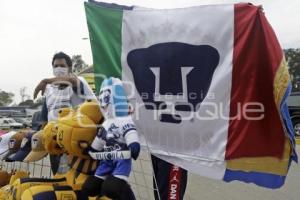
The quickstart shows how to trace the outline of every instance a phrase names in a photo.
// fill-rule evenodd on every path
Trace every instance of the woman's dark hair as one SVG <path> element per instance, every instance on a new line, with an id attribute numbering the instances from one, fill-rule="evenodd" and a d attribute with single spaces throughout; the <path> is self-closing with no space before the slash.
<path id="1" fill-rule="evenodd" d="M 68 66 L 68 67 L 72 68 L 72 61 L 70 57 L 66 54 L 63 52 L 58 52 L 60 53 L 56 53 L 53 57 L 52 62 L 52 67 L 54 63 L 55 58 L 56 59 L 65 59 Z"/>

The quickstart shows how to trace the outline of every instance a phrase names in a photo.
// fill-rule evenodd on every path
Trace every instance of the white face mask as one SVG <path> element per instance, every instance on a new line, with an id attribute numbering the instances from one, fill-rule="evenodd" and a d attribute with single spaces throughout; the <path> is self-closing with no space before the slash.
<path id="1" fill-rule="evenodd" d="M 67 76 L 69 73 L 69 69 L 65 67 L 56 67 L 54 68 L 53 69 L 53 75 L 56 77 L 60 77 Z"/>

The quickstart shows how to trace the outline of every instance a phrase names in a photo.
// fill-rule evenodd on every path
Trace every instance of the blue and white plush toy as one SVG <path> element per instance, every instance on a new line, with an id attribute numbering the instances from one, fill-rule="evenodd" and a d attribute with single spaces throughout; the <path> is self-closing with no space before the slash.
<path id="1" fill-rule="evenodd" d="M 97 193 L 91 191 L 99 190 L 100 188 L 92 185 L 96 184 L 101 185 L 101 195 L 105 195 L 110 198 L 115 199 L 134 199 L 134 195 L 128 196 L 131 191 L 127 184 L 127 180 L 130 174 L 132 167 L 132 158 L 136 160 L 138 157 L 140 150 L 139 140 L 136 127 L 129 113 L 129 106 L 127 96 L 122 83 L 119 78 L 108 78 L 103 81 L 99 95 L 100 109 L 105 119 L 100 128 L 97 135 L 91 145 L 92 152 L 89 152 L 92 157 L 95 158 L 95 154 L 100 155 L 97 159 L 101 160 L 94 177 L 89 184 L 84 184 L 83 189 L 88 190 L 88 196 L 93 196 Z"/>

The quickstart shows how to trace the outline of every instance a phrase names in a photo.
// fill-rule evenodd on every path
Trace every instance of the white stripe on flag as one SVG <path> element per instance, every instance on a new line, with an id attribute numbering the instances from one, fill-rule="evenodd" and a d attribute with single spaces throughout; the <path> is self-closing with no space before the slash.
<path id="1" fill-rule="evenodd" d="M 223 5 L 217 6 L 202 6 L 182 9 L 160 10 L 142 10 L 124 11 L 123 15 L 122 38 L 122 80 L 134 83 L 134 77 L 127 61 L 128 53 L 135 49 L 146 48 L 159 43 L 176 42 L 192 45 L 208 45 L 216 49 L 221 57 L 218 65 L 214 72 L 209 90 L 200 107 L 197 111 L 200 116 L 209 118 L 211 113 L 218 113 L 214 120 L 206 120 L 200 119 L 193 113 L 195 117 L 190 120 L 186 120 L 179 124 L 168 123 L 164 123 L 154 119 L 154 110 L 145 110 L 145 107 L 139 107 L 135 114 L 137 117 L 135 122 L 146 139 L 151 151 L 166 154 L 160 156 L 167 160 L 185 168 L 190 169 L 197 173 L 203 172 L 200 167 L 201 163 L 201 158 L 205 158 L 216 161 L 216 172 L 213 173 L 215 178 L 222 178 L 225 169 L 224 164 L 224 159 L 227 141 L 228 129 L 228 122 L 231 88 L 234 23 L 234 9 L 233 5 Z M 141 105 L 143 102 L 136 88 L 134 88 L 134 96 L 131 96 L 132 92 L 127 87 L 127 91 L 131 97 L 131 101 L 136 105 Z M 167 156 L 172 154 L 181 155 L 190 155 L 190 159 L 194 160 L 195 163 L 178 158 Z M 176 111 L 176 114 L 183 116 L 191 114 L 184 111 Z M 154 85 L 158 88 L 162 85 Z M 192 159 L 196 156 L 198 160 Z M 158 66 L 147 66 L 150 67 L 160 67 Z M 206 165 L 204 160 L 202 165 Z"/>

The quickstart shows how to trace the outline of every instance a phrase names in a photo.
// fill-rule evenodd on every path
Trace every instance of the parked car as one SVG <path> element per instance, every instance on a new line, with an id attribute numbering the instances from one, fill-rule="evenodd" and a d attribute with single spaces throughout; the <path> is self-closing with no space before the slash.
<path id="1" fill-rule="evenodd" d="M 296 137 L 297 136 L 300 137 L 300 92 L 296 92 L 294 93 L 290 93 L 292 94 L 288 97 L 288 101 L 287 101 L 291 118 L 294 128 Z"/>
<path id="2" fill-rule="evenodd" d="M 14 118 L 16 122 L 23 124 L 24 128 L 31 127 L 32 126 L 31 119 L 25 118 Z"/>
<path id="3" fill-rule="evenodd" d="M 0 118 L 0 128 L 3 129 L 19 129 L 23 128 L 23 124 L 16 122 L 14 119 L 10 118 Z"/>

